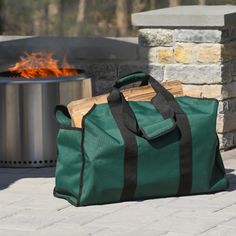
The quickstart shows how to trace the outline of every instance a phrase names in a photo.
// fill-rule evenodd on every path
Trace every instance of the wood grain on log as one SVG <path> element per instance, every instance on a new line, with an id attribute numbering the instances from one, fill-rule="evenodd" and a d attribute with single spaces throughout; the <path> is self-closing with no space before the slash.
<path id="1" fill-rule="evenodd" d="M 70 102 L 67 107 L 72 119 L 72 126 L 74 127 L 81 128 L 82 119 L 85 114 L 91 109 L 94 104 L 99 104 L 106 103 L 107 101 L 107 96 L 110 94 L 106 94 L 102 95 L 90 98 L 86 98 L 75 101 Z M 155 95 L 155 92 L 151 86 L 147 85 L 148 86 L 136 87 L 127 89 L 122 91 L 127 101 L 150 101 L 152 97 L 156 96 Z M 180 82 L 181 81 L 171 81 L 167 82 L 164 82 L 162 85 L 170 92 L 175 96 L 182 96 L 183 94 L 182 86 Z"/>

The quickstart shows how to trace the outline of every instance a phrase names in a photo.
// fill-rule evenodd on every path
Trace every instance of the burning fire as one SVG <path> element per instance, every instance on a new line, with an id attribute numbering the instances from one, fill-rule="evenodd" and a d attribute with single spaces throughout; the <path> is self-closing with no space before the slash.
<path id="1" fill-rule="evenodd" d="M 8 71 L 16 73 L 20 76 L 24 78 L 39 78 L 54 77 L 69 76 L 73 76 L 78 75 L 78 71 L 76 70 L 74 66 L 68 64 L 66 58 L 64 57 L 63 61 L 61 66 L 58 65 L 58 60 L 54 59 L 53 57 L 53 53 L 51 52 L 34 52 L 30 54 L 26 53 L 25 53 L 15 65 L 15 66 L 8 68 Z"/>

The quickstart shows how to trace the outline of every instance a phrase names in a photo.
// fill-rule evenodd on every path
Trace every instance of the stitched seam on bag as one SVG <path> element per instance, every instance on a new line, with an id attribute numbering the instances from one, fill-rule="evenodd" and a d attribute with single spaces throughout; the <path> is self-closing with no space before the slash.
<path id="1" fill-rule="evenodd" d="M 162 135 L 162 134 L 170 131 L 170 129 L 171 131 L 174 126 L 175 128 L 175 124 L 173 124 L 173 121 L 172 123 L 163 127 L 158 130 L 159 131 L 158 134 L 153 134 L 149 135 L 148 133 L 148 136 L 154 136 L 152 135 L 158 136 Z M 145 132 L 145 129 L 144 130 Z"/>
<path id="2" fill-rule="evenodd" d="M 78 206 L 82 205 L 81 204 L 81 199 L 83 187 L 84 173 L 85 164 L 84 147 L 85 130 L 85 120 L 88 115 L 95 109 L 96 105 L 95 103 L 92 108 L 88 111 L 86 115 L 83 116 L 82 123 L 82 129 L 81 146 L 82 162 L 82 164 L 80 176 L 79 190 L 78 199 L 77 197 L 78 201 Z"/>

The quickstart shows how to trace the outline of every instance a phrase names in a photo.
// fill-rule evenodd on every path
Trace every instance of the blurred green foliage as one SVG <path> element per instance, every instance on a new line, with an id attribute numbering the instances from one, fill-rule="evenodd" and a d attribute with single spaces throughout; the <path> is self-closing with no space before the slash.
<path id="1" fill-rule="evenodd" d="M 130 17 L 132 12 L 138 12 L 158 8 L 168 7 L 171 3 L 171 0 L 126 0 L 123 9 L 117 7 L 117 2 L 121 0 L 36 0 L 0 0 L 0 34 L 7 35 L 21 35 L 64 36 L 132 36 L 136 34 L 136 30 L 131 26 Z M 236 4 L 236 0 L 206 0 L 206 4 L 210 5 L 221 4 Z M 201 3 L 197 0 L 181 0 L 175 1 L 182 5 L 192 5 Z M 123 25 L 118 22 L 119 18 L 124 18 L 125 20 Z M 126 27 L 125 33 L 119 28 Z"/>

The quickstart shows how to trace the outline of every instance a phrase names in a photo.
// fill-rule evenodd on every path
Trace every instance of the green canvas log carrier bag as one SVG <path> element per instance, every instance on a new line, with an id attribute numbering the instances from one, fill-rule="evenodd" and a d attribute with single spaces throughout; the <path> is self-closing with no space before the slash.
<path id="1" fill-rule="evenodd" d="M 115 84 L 108 98 L 108 103 L 93 106 L 91 110 L 83 117 L 82 128 L 72 128 L 71 123 L 71 118 L 65 106 L 56 106 L 56 118 L 60 124 L 60 128 L 57 139 L 58 151 L 58 158 L 56 168 L 56 184 L 54 190 L 54 196 L 68 200 L 72 204 L 76 206 L 111 203 L 115 202 L 171 196 L 175 196 L 215 192 L 225 190 L 228 186 L 225 174 L 225 170 L 219 150 L 219 144 L 216 132 L 216 122 L 218 102 L 214 99 L 201 99 L 184 96 L 176 98 L 151 76 L 143 73 L 135 73 L 119 79 Z M 120 90 L 121 87 L 139 81 L 143 84 L 150 83 L 156 93 L 152 100 L 143 102 L 126 101 Z"/>

